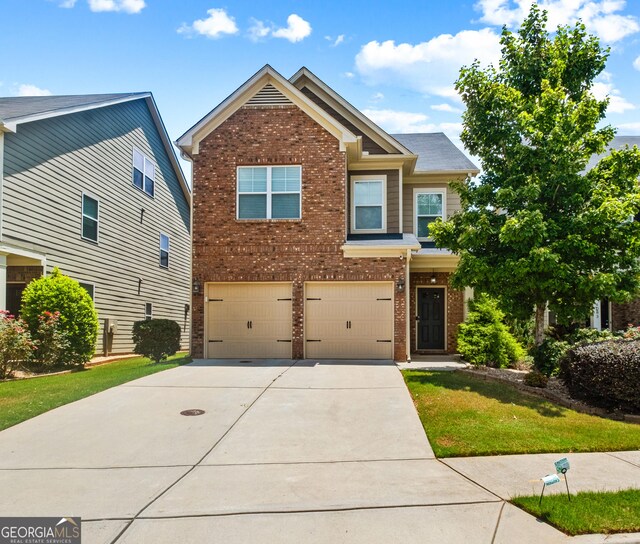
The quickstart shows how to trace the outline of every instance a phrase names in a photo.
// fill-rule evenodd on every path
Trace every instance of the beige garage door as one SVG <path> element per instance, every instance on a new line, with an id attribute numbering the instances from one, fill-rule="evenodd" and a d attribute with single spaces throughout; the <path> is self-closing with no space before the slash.
<path id="1" fill-rule="evenodd" d="M 292 317 L 292 284 L 274 283 L 225 283 L 225 284 L 207 284 L 207 358 L 292 358 Z"/>
<path id="2" fill-rule="evenodd" d="M 394 321 L 393 282 L 369 282 L 355 283 L 323 282 L 321 283 L 306 283 L 305 288 L 305 357 L 310 358 L 364 359 L 393 359 L 393 327 Z"/>

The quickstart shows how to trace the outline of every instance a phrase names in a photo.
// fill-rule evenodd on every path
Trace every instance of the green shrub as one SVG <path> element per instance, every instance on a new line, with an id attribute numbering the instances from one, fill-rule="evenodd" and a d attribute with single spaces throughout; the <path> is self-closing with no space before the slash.
<path id="1" fill-rule="evenodd" d="M 609 409 L 636 413 L 640 412 L 640 344 L 640 340 L 609 340 L 599 343 L 579 345 L 571 348 L 561 362 L 560 376 L 572 395 L 585 400 L 591 404 Z"/>
<path id="2" fill-rule="evenodd" d="M 61 366 L 61 362 L 65 360 L 65 354 L 69 349 L 69 343 L 67 331 L 63 330 L 60 321 L 60 312 L 47 312 L 40 315 L 38 319 L 38 327 L 34 334 L 35 342 L 34 340 L 35 348 L 31 355 L 29 363 L 34 370 L 41 371 Z"/>
<path id="3" fill-rule="evenodd" d="M 504 322 L 504 314 L 498 307 L 496 301 L 483 294 L 478 294 L 474 299 L 469 301 L 469 312 L 466 322 L 460 325 L 458 337 L 458 350 L 464 359 L 473 364 L 500 367 L 505 367 L 525 357 L 525 351 L 509 331 Z"/>
<path id="4" fill-rule="evenodd" d="M 535 367 L 539 372 L 548 377 L 556 376 L 558 374 L 561 360 L 565 355 L 570 346 L 569 342 L 557 340 L 551 337 L 546 337 L 541 345 L 532 349 L 532 353 Z"/>
<path id="5" fill-rule="evenodd" d="M 540 372 L 536 370 L 534 370 L 525 375 L 524 379 L 524 383 L 529 386 L 533 387 L 542 388 L 546 388 L 548 381 L 548 377 Z"/>
<path id="6" fill-rule="evenodd" d="M 29 357 L 34 347 L 28 330 L 26 324 L 20 319 L 16 319 L 5 310 L 0 311 L 0 380 L 9 377 L 19 364 Z"/>
<path id="7" fill-rule="evenodd" d="M 28 284 L 23 293 L 21 314 L 28 325 L 35 342 L 41 341 L 38 337 L 38 331 L 40 316 L 45 312 L 59 312 L 59 327 L 66 335 L 68 342 L 68 348 L 63 352 L 60 360 L 60 364 L 83 364 L 89 361 L 94 354 L 98 331 L 98 319 L 92 299 L 84 288 L 76 281 L 63 274 L 55 267 L 49 276 L 37 279 Z"/>
<path id="8" fill-rule="evenodd" d="M 134 351 L 135 353 L 151 359 L 157 363 L 176 353 L 180 348 L 180 342 L 181 330 L 179 324 L 174 321 L 166 319 L 149 319 L 151 320 L 138 321 L 133 324 L 132 338 L 135 345 Z"/>

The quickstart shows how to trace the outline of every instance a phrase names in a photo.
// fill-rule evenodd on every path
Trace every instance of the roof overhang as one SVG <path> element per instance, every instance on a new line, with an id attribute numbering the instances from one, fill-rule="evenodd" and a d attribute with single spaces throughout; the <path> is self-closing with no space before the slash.
<path id="1" fill-rule="evenodd" d="M 199 152 L 199 143 L 232 115 L 254 95 L 266 85 L 270 83 L 293 103 L 339 140 L 341 150 L 345 151 L 348 144 L 357 145 L 357 137 L 348 129 L 330 116 L 269 65 L 266 65 L 179 138 L 176 143 L 186 156 L 190 157 Z"/>
<path id="2" fill-rule="evenodd" d="M 150 112 L 178 180 L 189 207 L 191 207 L 191 192 L 179 162 L 174 148 L 169 137 L 152 94 L 148 92 L 128 95 L 113 99 L 67 108 L 58 109 L 27 116 L 13 118 L 8 120 L 0 120 L 0 129 L 4 132 L 17 133 L 18 125 L 41 120 L 111 106 L 131 101 L 144 99 Z"/>
<path id="3" fill-rule="evenodd" d="M 349 258 L 376 258 L 391 257 L 406 258 L 410 259 L 413 251 L 419 250 L 421 246 L 414 234 L 402 234 L 402 239 L 394 240 L 390 240 L 382 239 L 378 240 L 354 241 L 348 241 L 341 246 L 344 257 Z"/>
<path id="4" fill-rule="evenodd" d="M 441 250 L 443 251 L 423 253 L 419 251 L 412 254 L 411 267 L 411 271 L 438 271 L 455 269 L 457 267 L 459 260 L 459 256 L 445 250 Z"/>
<path id="5" fill-rule="evenodd" d="M 291 77 L 289 81 L 298 88 L 309 86 L 311 91 L 324 101 L 330 106 L 344 114 L 346 118 L 375 141 L 379 145 L 390 153 L 398 153 L 402 155 L 413 155 L 413 153 L 371 120 L 332 89 L 305 67 L 303 67 Z"/>

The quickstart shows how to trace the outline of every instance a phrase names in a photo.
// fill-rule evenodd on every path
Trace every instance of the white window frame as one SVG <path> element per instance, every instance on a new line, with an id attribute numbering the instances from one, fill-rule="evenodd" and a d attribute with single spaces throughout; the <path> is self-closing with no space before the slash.
<path id="1" fill-rule="evenodd" d="M 446 188 L 423 188 L 414 188 L 413 201 L 413 211 L 414 233 L 419 241 L 433 241 L 433 238 L 429 237 L 418 237 L 418 194 L 442 194 L 442 212 L 441 217 L 444 222 L 447 217 L 447 197 Z"/>
<path id="2" fill-rule="evenodd" d="M 81 230 L 81 238 L 88 241 L 93 243 L 98 244 L 100 239 L 100 199 L 95 196 L 91 194 L 86 192 L 82 192 L 81 195 Z M 95 240 L 84 235 L 84 219 L 85 217 L 84 204 L 85 197 L 89 198 L 97 202 L 97 218 L 94 218 L 87 216 L 90 219 L 96 221 L 96 238 Z"/>
<path id="3" fill-rule="evenodd" d="M 165 268 L 169 268 L 170 264 L 170 236 L 167 234 L 161 232 L 159 235 L 159 263 L 160 267 Z M 165 251 L 162 247 L 162 241 L 163 235 L 167 240 L 167 247 L 166 251 L 167 255 L 167 265 L 162 265 L 162 252 Z"/>
<path id="4" fill-rule="evenodd" d="M 236 220 L 241 221 L 262 221 L 266 220 L 279 221 L 296 221 L 302 219 L 302 166 L 295 164 L 277 164 L 275 165 L 252 165 L 238 166 L 236 176 Z M 280 167 L 297 167 L 300 172 L 300 191 L 272 191 L 272 169 Z M 240 192 L 239 187 L 239 170 L 248 168 L 266 168 L 267 172 L 267 183 L 266 192 Z M 272 195 L 286 194 L 299 194 L 299 216 L 294 218 L 272 218 Z M 266 218 L 239 218 L 240 206 L 240 195 L 266 195 Z"/>
<path id="5" fill-rule="evenodd" d="M 145 194 L 151 198 L 155 198 L 155 189 L 156 185 L 155 182 L 156 172 L 158 168 L 156 163 L 153 161 L 144 153 L 138 148 L 134 146 L 132 149 L 132 155 L 131 159 L 132 163 L 131 180 L 132 185 L 136 190 L 140 191 Z M 136 152 L 140 154 L 143 158 L 143 184 L 142 188 L 136 186 L 134 182 L 135 158 L 135 154 Z M 153 182 L 153 191 L 154 192 L 150 193 L 145 190 L 145 185 L 144 181 L 146 176 L 146 167 L 147 161 L 152 164 L 154 169 Z"/>
<path id="6" fill-rule="evenodd" d="M 145 320 L 149 320 L 153 319 L 153 303 L 151 302 L 145 302 L 144 314 Z M 147 313 L 147 306 L 149 306 L 151 311 L 149 312 L 151 313 Z"/>
<path id="7" fill-rule="evenodd" d="M 350 229 L 351 233 L 356 234 L 383 233 L 387 231 L 387 175 L 379 175 L 357 175 L 351 176 L 351 197 L 350 214 L 351 218 L 350 225 Z M 366 182 L 382 182 L 382 226 L 378 229 L 357 229 L 355 218 L 356 214 L 355 195 L 355 187 L 357 182 Z"/>
<path id="8" fill-rule="evenodd" d="M 78 280 L 78 281 L 83 289 L 85 285 L 90 286 L 91 286 L 92 290 L 92 296 L 90 293 L 91 298 L 95 303 L 95 296 L 96 290 L 95 283 L 86 281 Z"/>

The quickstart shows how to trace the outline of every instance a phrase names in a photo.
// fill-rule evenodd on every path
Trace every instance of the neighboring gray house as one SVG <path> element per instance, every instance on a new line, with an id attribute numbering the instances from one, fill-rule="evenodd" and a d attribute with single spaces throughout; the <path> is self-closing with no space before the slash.
<path id="1" fill-rule="evenodd" d="M 132 351 L 131 330 L 133 322 L 150 317 L 174 319 L 183 327 L 183 348 L 189 346 L 190 256 L 190 192 L 152 96 L 148 93 L 0 98 L 0 307 L 15 313 L 19 311 L 21 294 L 27 283 L 56 267 L 82 284 L 93 297 L 101 325 L 96 352 L 128 353 Z M 105 333 L 104 323 L 108 318 L 115 325 L 113 334 Z"/>

